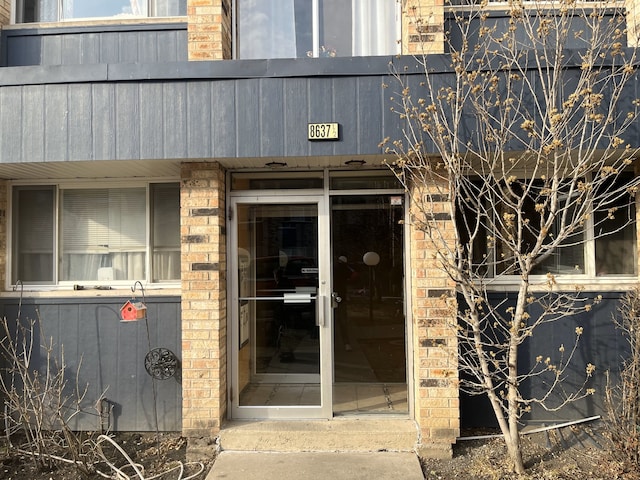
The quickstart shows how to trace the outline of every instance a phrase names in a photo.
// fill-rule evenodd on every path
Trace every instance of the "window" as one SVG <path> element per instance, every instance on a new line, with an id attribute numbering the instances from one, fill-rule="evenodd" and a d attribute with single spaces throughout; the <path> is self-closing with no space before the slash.
<path id="1" fill-rule="evenodd" d="M 80 188 L 62 185 L 54 186 L 17 186 L 13 188 L 12 259 L 12 283 L 55 284 L 62 282 L 107 284 L 139 280 L 157 282 L 178 280 L 180 276 L 179 184 L 155 184 L 114 188 Z"/>
<path id="2" fill-rule="evenodd" d="M 620 276 L 637 274 L 635 203 L 625 189 L 631 182 L 630 175 L 624 174 L 600 186 L 607 194 L 597 193 L 600 203 L 592 206 L 593 215 L 584 223 L 582 228 L 567 236 L 559 247 L 555 248 L 542 262 L 534 267 L 531 273 L 535 275 L 544 275 L 551 273 L 557 275 Z M 513 201 L 490 199 L 492 190 L 482 189 L 483 182 L 468 183 L 468 200 L 460 204 L 456 214 L 457 229 L 463 246 L 468 246 L 473 231 L 472 260 L 479 274 L 494 275 L 518 275 L 517 265 L 512 261 L 508 246 L 502 243 L 499 236 L 491 235 L 490 228 L 497 225 L 504 227 L 502 239 L 509 238 L 510 230 L 502 220 L 509 214 L 514 214 L 521 185 L 516 181 L 510 186 L 515 195 Z M 527 252 L 533 245 L 538 234 L 540 214 L 536 210 L 536 204 L 544 201 L 544 188 L 542 182 L 535 182 L 529 185 L 529 194 L 521 204 L 521 211 L 527 222 L 522 225 L 522 249 Z M 559 230 L 560 223 L 558 218 L 546 239 L 550 241 Z M 571 218 L 577 205 L 570 202 L 563 205 Z M 493 194 L 507 196 L 505 189 L 496 189 Z M 486 220 L 489 215 L 499 217 L 496 221 Z M 485 199 L 480 203 L 474 204 L 475 199 Z M 495 242 L 488 242 L 487 238 L 495 238 Z"/>
<path id="3" fill-rule="evenodd" d="M 112 0 L 108 1 L 86 0 L 17 0 L 17 12 L 16 23 L 45 22 L 54 22 L 87 18 L 136 17 L 186 16 L 186 0 Z"/>
<path id="4" fill-rule="evenodd" d="M 239 0 L 237 4 L 237 17 L 238 57 L 244 59 L 385 55 L 398 54 L 398 44 L 400 37 L 400 2 L 393 0 Z"/>

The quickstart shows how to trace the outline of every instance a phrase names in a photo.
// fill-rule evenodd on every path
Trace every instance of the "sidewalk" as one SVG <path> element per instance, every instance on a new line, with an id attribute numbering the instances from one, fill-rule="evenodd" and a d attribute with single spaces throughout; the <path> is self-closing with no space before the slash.
<path id="1" fill-rule="evenodd" d="M 317 452 L 273 453 L 234 451 L 223 451 L 218 456 L 206 480 L 263 480 L 267 479 L 290 480 L 320 479 L 325 480 L 368 480 L 380 478 L 411 480 L 424 480 L 418 457 L 414 453 L 404 452 Z"/>

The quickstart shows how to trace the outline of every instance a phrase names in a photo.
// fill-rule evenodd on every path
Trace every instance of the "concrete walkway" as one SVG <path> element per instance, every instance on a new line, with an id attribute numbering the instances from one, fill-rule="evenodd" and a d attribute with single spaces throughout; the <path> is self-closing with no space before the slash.
<path id="1" fill-rule="evenodd" d="M 284 480 L 294 479 L 298 480 L 313 479 L 332 480 L 387 479 L 420 480 L 424 479 L 417 455 L 409 452 L 259 452 L 223 451 L 218 456 L 206 480 L 263 480 L 267 479 Z"/>

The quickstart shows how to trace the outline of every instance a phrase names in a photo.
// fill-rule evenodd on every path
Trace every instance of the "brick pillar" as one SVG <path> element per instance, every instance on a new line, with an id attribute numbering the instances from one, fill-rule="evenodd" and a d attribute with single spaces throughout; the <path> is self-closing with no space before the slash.
<path id="1" fill-rule="evenodd" d="M 444 53 L 444 0 L 403 0 L 402 25 L 402 53 L 408 55 L 417 55 L 437 53 Z"/>
<path id="2" fill-rule="evenodd" d="M 232 59 L 232 23 L 231 0 L 187 0 L 188 34 L 188 56 L 189 60 L 199 61 Z"/>
<path id="3" fill-rule="evenodd" d="M 636 47 L 640 44 L 639 38 L 640 34 L 638 22 L 640 22 L 640 0 L 625 0 L 625 5 L 627 20 L 627 41 L 629 46 Z"/>
<path id="4" fill-rule="evenodd" d="M 447 458 L 452 456 L 452 446 L 459 435 L 460 425 L 457 352 L 455 287 L 436 259 L 437 245 L 424 231 L 416 228 L 421 222 L 416 208 L 411 223 L 411 248 L 412 302 L 415 402 L 415 414 L 420 430 L 421 436 L 419 452 L 421 456 Z M 445 241 L 454 240 L 454 225 L 448 210 L 447 199 L 440 194 L 431 194 L 423 200 L 430 210 L 427 214 L 445 234 Z M 417 189 L 412 192 L 413 199 L 419 194 Z"/>
<path id="5" fill-rule="evenodd" d="M 184 436 L 208 436 L 217 434 L 226 413 L 226 357 L 227 329 L 226 300 L 225 173 L 217 163 L 183 163 L 181 170 L 181 245 L 182 317 L 182 392 L 183 398 L 182 427 Z"/>
<path id="6" fill-rule="evenodd" d="M 11 0 L 0 0 L 0 26 L 9 25 L 10 21 L 10 14 Z"/>

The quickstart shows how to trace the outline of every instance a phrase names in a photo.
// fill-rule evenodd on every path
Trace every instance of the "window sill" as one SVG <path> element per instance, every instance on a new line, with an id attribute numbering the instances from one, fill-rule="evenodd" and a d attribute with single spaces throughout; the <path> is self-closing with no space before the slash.
<path id="1" fill-rule="evenodd" d="M 56 298 L 71 297 L 83 298 L 106 297 L 131 297 L 133 294 L 137 297 L 142 297 L 142 292 L 138 286 L 135 292 L 132 292 L 132 286 L 126 286 L 122 285 L 111 287 L 104 287 L 104 289 L 93 287 L 85 287 L 79 290 L 74 289 L 74 285 L 56 286 L 25 285 L 23 289 L 10 287 L 10 291 L 0 292 L 0 298 L 24 297 L 35 298 Z M 170 284 L 157 284 L 144 286 L 144 297 L 163 296 L 179 296 L 183 293 L 179 284 L 172 283 Z"/>
<path id="2" fill-rule="evenodd" d="M 147 25 L 177 23 L 184 23 L 188 20 L 186 16 L 179 16 L 175 17 L 108 17 L 85 19 L 77 19 L 65 20 L 57 22 L 45 22 L 23 23 L 7 25 L 2 27 L 3 31 L 11 30 L 32 29 L 46 29 L 66 27 L 84 27 L 107 26 L 138 25 Z"/>
<path id="3" fill-rule="evenodd" d="M 557 275 L 555 278 L 555 285 L 552 291 L 563 292 L 575 291 L 578 289 L 585 291 L 613 292 L 626 291 L 640 284 L 640 278 L 637 276 L 622 275 L 616 276 L 589 277 L 576 275 L 572 276 L 565 276 Z M 504 276 L 496 279 L 487 279 L 485 283 L 487 290 L 497 292 L 504 291 L 506 292 L 518 290 L 519 277 L 515 276 Z M 534 276 L 530 278 L 530 291 L 535 292 L 548 291 L 548 285 L 546 276 Z"/>

